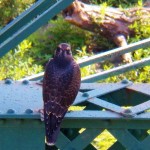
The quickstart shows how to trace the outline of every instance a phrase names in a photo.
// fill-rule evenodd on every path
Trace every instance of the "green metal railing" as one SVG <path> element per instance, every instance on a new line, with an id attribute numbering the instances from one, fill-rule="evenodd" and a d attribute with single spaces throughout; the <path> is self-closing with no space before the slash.
<path id="1" fill-rule="evenodd" d="M 150 112 L 148 111 L 150 104 L 150 92 L 149 94 L 150 84 L 134 84 L 126 80 L 119 83 L 106 84 L 102 83 L 82 83 L 80 91 L 73 105 L 81 107 L 84 110 L 68 112 L 66 115 L 61 127 L 62 128 L 55 146 L 51 149 L 72 150 L 70 149 L 79 150 L 96 150 L 93 140 L 99 135 L 103 133 L 105 129 L 117 140 L 108 150 L 126 150 L 124 149 L 132 150 L 136 150 L 140 149 L 145 150 L 149 150 L 150 144 L 150 136 L 147 131 L 150 129 Z M 0 93 L 1 97 L 0 106 L 0 149 L 5 150 L 9 149 L 16 150 L 43 150 L 45 146 L 44 141 L 44 123 L 40 121 L 40 114 L 36 111 L 42 108 L 42 88 L 37 81 L 30 81 L 26 82 L 6 80 L 0 82 Z M 128 108 L 121 107 L 123 106 L 128 106 Z M 79 132 L 82 128 L 83 132 Z"/>
<path id="2" fill-rule="evenodd" d="M 59 137 L 55 146 L 50 149 L 71 150 L 96 150 L 93 140 L 106 129 L 111 133 L 116 140 L 108 150 L 149 150 L 150 146 L 150 136 L 148 132 L 150 128 L 150 112 L 147 110 L 150 109 L 150 84 L 134 84 L 125 79 L 120 83 L 112 83 L 107 84 L 101 83 L 91 83 L 102 79 L 142 67 L 150 64 L 150 58 L 146 58 L 135 62 L 121 66 L 83 78 L 80 90 L 76 99 L 73 105 L 81 107 L 82 111 L 75 111 L 67 113 L 61 127 L 62 127 Z M 37 110 L 43 108 L 42 95 L 42 83 L 38 80 L 43 77 L 43 72 L 40 74 L 25 78 L 18 81 L 13 81 L 8 79 L 4 81 L 0 81 L 0 150 L 5 150 L 9 149 L 16 150 L 38 150 L 49 149 L 49 147 L 43 148 L 45 147 L 44 138 L 44 124 L 40 120 L 40 115 Z M 0 31 L 0 58 L 11 49 L 21 42 L 25 38 L 31 34 L 50 19 L 70 4 L 71 4 L 73 0 L 39 0 L 8 25 Z M 136 50 L 140 48 L 150 47 L 150 39 L 146 39 L 141 41 L 100 54 L 91 57 L 78 63 L 82 67 L 96 63 L 110 58 L 115 55 L 119 55 Z M 85 131 L 78 132 L 82 129 Z"/>
<path id="3" fill-rule="evenodd" d="M 134 43 L 133 43 L 124 47 L 120 47 L 110 51 L 99 54 L 92 56 L 91 57 L 87 59 L 83 59 L 83 60 L 79 62 L 79 64 L 81 68 L 89 65 L 97 63 L 101 61 L 109 59 L 114 56 L 117 55 L 121 55 L 125 53 L 134 51 L 141 48 L 145 48 L 150 46 L 150 38 L 144 40 Z M 105 79 L 109 77 L 114 76 L 119 74 L 124 73 L 128 71 L 133 70 L 140 68 L 144 66 L 150 65 L 150 57 L 128 64 L 125 64 L 125 65 L 114 68 L 107 71 L 105 71 L 89 76 L 82 78 L 82 82 L 95 82 L 99 80 Z M 20 81 L 26 80 L 30 80 L 33 81 L 42 79 L 44 72 L 41 72 L 41 73 L 34 75 L 33 76 L 22 79 Z"/>
<path id="4" fill-rule="evenodd" d="M 48 22 L 48 21 L 62 10 L 66 8 L 67 6 L 73 2 L 73 0 L 39 0 L 29 9 L 23 13 L 18 17 L 11 23 L 5 27 L 5 28 L 0 31 L 0 57 L 1 57 L 11 49 L 13 48 L 23 40 L 35 31 L 40 27 Z"/>

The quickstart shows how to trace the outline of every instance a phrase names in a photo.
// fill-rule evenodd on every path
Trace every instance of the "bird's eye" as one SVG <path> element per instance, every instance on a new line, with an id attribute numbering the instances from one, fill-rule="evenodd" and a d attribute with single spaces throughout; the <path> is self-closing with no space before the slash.
<path id="1" fill-rule="evenodd" d="M 70 55 L 72 53 L 70 52 L 72 51 L 68 50 L 66 51 L 67 55 Z"/>
<path id="2" fill-rule="evenodd" d="M 58 47 L 56 52 L 58 53 L 62 50 Z"/>

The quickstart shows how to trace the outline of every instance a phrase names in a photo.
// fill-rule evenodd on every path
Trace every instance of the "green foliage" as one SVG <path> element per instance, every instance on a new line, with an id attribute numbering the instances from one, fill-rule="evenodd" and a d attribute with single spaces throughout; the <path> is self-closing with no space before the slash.
<path id="1" fill-rule="evenodd" d="M 81 60 L 88 59 L 88 57 L 92 55 L 92 54 L 87 53 L 86 50 L 86 46 L 83 46 L 81 50 L 77 50 L 78 53 L 75 55 L 75 58 L 77 62 L 80 62 Z M 91 65 L 81 68 L 81 77 L 84 77 L 89 75 L 92 74 L 96 73 L 96 65 L 94 64 L 92 65 Z"/>
<path id="2" fill-rule="evenodd" d="M 93 146 L 94 144 L 94 148 L 95 147 L 99 150 L 105 150 L 110 149 L 108 148 L 112 146 L 110 145 L 113 145 L 117 140 L 106 130 L 104 130 L 100 135 L 96 137 L 92 143 Z"/>
<path id="3" fill-rule="evenodd" d="M 134 82 L 149 83 L 150 83 L 150 66 L 144 66 L 146 67 L 142 67 L 142 68 L 127 72 L 123 74 L 117 75 L 119 76 L 114 76 L 101 81 L 99 82 L 118 82 L 122 80 L 127 78 L 129 80 Z M 132 57 L 133 55 L 133 60 L 142 60 L 140 59 L 150 57 L 150 48 L 146 48 L 148 49 L 141 49 L 134 51 Z M 106 62 L 108 63 L 105 62 L 103 65 L 103 69 L 105 70 L 109 70 L 114 67 L 114 65 L 110 63 Z"/>
<path id="4" fill-rule="evenodd" d="M 147 19 L 143 19 L 142 14 L 143 16 L 145 12 L 143 12 L 139 9 L 136 13 L 136 17 L 140 18 L 135 22 L 135 23 L 130 26 L 130 29 L 133 29 L 135 32 L 135 36 L 133 37 L 128 37 L 128 43 L 131 43 L 139 41 L 146 38 L 149 38 L 150 32 L 150 23 L 149 25 L 150 20 L 149 17 L 145 16 L 147 17 Z M 150 82 L 150 66 L 146 66 L 136 70 L 130 71 L 120 75 L 111 77 L 101 81 L 99 82 L 118 82 L 126 78 L 134 82 L 144 82 L 142 83 Z M 102 49 L 112 49 L 116 46 L 106 39 L 102 37 L 98 34 L 94 34 L 96 38 L 94 39 L 97 46 L 101 45 L 102 47 Z M 140 49 L 133 52 L 132 55 L 134 61 L 139 60 L 140 60 L 143 58 L 150 57 L 150 48 L 145 48 L 147 49 Z M 104 7 L 108 5 L 109 6 L 115 6 L 114 3 L 115 2 L 116 6 L 119 7 L 129 7 L 135 5 L 135 1 L 131 1 L 130 3 L 126 1 L 119 1 L 119 3 L 116 3 L 116 1 L 112 0 L 107 0 L 109 1 L 103 1 Z M 109 70 L 115 67 L 114 65 L 107 61 L 101 64 L 101 69 L 105 71 L 105 70 Z M 141 0 L 137 1 L 139 2 L 136 1 L 136 7 L 137 7 L 141 8 L 143 4 Z M 98 2 L 102 3 L 101 1 Z M 145 14 L 147 15 L 149 14 Z"/>
<path id="5" fill-rule="evenodd" d="M 19 79 L 27 74 L 37 73 L 40 70 L 42 70 L 40 65 L 45 65 L 49 58 L 51 58 L 57 45 L 60 43 L 65 42 L 69 43 L 72 47 L 73 53 L 77 61 L 86 58 L 86 59 L 90 56 L 92 51 L 100 52 L 115 48 L 116 46 L 115 44 L 109 41 L 105 38 L 98 34 L 94 34 L 84 30 L 72 25 L 67 22 L 58 14 L 57 19 L 49 21 L 46 25 L 41 28 L 36 32 L 29 37 L 28 40 L 32 49 L 28 47 L 28 49 L 25 53 L 24 50 L 20 51 L 20 46 L 13 50 L 2 59 L 1 60 L 1 71 L 4 76 L 1 78 L 12 77 L 15 79 Z M 8 22 L 7 16 L 13 18 L 17 15 L 33 2 L 35 0 L 29 0 L 24 2 L 19 0 L 15 1 L 6 0 L 8 1 L 0 1 L 0 10 L 4 12 L 4 16 L 2 16 L 0 20 L 2 23 L 0 24 L 6 24 L 3 22 Z M 127 78 L 135 82 L 149 82 L 149 72 L 150 68 L 148 66 L 142 68 L 135 71 L 131 71 L 127 73 L 117 76 L 112 77 L 102 81 L 104 82 L 117 82 L 125 78 Z M 149 37 L 150 33 L 150 24 L 143 24 L 143 20 L 139 20 L 129 27 L 136 31 L 136 37 L 128 37 L 128 43 L 132 43 L 148 37 Z M 123 7 L 129 7 L 136 4 L 138 0 L 131 0 L 130 2 L 125 0 L 118 0 L 116 4 L 116 0 L 107 0 L 103 1 L 99 0 L 91 0 L 90 3 L 101 4 L 104 6 Z M 132 53 L 134 60 L 139 60 L 142 58 L 149 57 L 150 55 L 149 49 L 141 49 Z M 82 68 L 81 71 L 82 77 L 92 74 L 96 73 L 98 69 L 96 65 L 92 65 Z M 114 65 L 105 61 L 101 66 L 103 70 L 107 70 L 114 67 Z M 16 71 L 14 65 L 18 64 L 18 68 L 23 66 L 23 64 L 28 64 L 25 66 L 29 66 L 29 68 L 20 69 L 20 71 L 17 70 L 17 72 L 21 72 L 16 77 Z M 137 4 L 140 8 L 142 4 L 141 0 L 140 0 Z M 14 56 L 19 58 L 14 60 Z M 137 12 L 137 15 L 140 15 L 140 12 Z M 37 67 L 36 71 L 32 71 Z M 10 10 L 10 6 L 14 6 L 11 8 Z M 9 69 L 10 73 L 7 73 Z M 6 63 L 4 60 L 5 57 Z M 27 71 L 27 73 L 24 72 Z"/>
<path id="6" fill-rule="evenodd" d="M 32 54 L 37 61 L 41 64 L 45 64 L 47 62 L 48 58 L 52 56 L 57 45 L 62 42 L 66 42 L 71 44 L 73 51 L 73 53 L 78 62 L 79 61 L 85 58 L 87 59 L 90 55 L 90 54 L 86 52 L 92 52 L 94 48 L 95 49 L 99 51 L 104 51 L 106 50 L 115 48 L 116 46 L 115 44 L 109 41 L 105 38 L 98 34 L 94 34 L 83 30 L 70 24 L 63 19 L 60 15 L 58 15 L 56 20 L 51 20 L 47 25 L 43 27 L 34 34 L 29 37 L 33 44 L 33 49 Z M 145 67 L 135 71 L 131 71 L 127 73 L 112 77 L 102 81 L 103 82 L 117 82 L 125 78 L 127 78 L 135 82 L 149 82 L 148 78 L 149 76 L 149 67 Z M 136 23 L 129 27 L 133 29 L 137 32 L 136 33 L 135 37 L 129 37 L 128 39 L 128 43 L 132 43 L 148 37 L 149 37 L 150 33 L 150 29 L 149 24 L 143 24 L 143 20 L 138 20 L 138 22 L 134 22 Z M 131 5 L 135 5 L 136 1 L 134 0 L 129 2 L 124 0 L 119 0 L 116 4 L 116 1 L 112 0 L 103 1 L 103 2 L 99 1 L 95 1 L 93 0 L 92 3 L 103 3 L 104 7 L 108 6 L 123 7 L 130 7 Z M 150 56 L 149 51 L 149 49 L 142 49 L 144 50 L 139 50 L 132 53 L 133 57 L 133 60 L 139 60 L 142 58 L 148 57 Z M 97 69 L 96 65 L 91 65 L 81 69 L 81 71 L 82 77 L 90 75 L 96 73 L 96 69 Z M 104 62 L 101 69 L 106 70 L 113 68 L 114 66 L 113 64 L 106 62 Z M 141 1 L 139 1 L 137 5 L 141 8 Z M 138 13 L 137 15 L 141 13 L 137 12 Z"/>
<path id="7" fill-rule="evenodd" d="M 137 16 L 140 18 L 132 24 L 130 25 L 130 29 L 134 30 L 135 34 L 135 36 L 133 37 L 128 38 L 128 43 L 136 42 L 146 38 L 149 38 L 150 32 L 150 14 L 146 14 L 145 14 L 147 18 L 145 20 L 144 17 L 144 13 L 142 13 L 140 10 L 136 12 L 136 16 Z M 147 16 L 149 15 L 149 17 Z M 143 15 L 143 18 L 142 16 Z"/>
<path id="8" fill-rule="evenodd" d="M 32 4 L 35 0 L 24 0 L 26 1 L 18 0 L 0 0 L 0 28 L 4 26 L 14 19 L 17 16 L 24 10 Z"/>
<path id="9" fill-rule="evenodd" d="M 130 7 L 136 4 L 137 4 L 137 0 L 129 0 L 131 1 L 127 0 L 89 0 L 90 2 L 90 3 L 98 5 L 98 4 L 102 5 L 100 4 L 107 3 L 108 6 L 117 7 L 121 7 L 119 6 L 126 8 L 126 7 Z"/>
<path id="10" fill-rule="evenodd" d="M 82 46 L 88 44 L 88 42 L 87 37 L 90 36 L 90 33 L 79 28 L 71 25 L 62 18 L 62 16 L 58 16 L 56 20 L 52 20 L 45 26 L 40 29 L 32 35 L 29 38 L 30 40 L 33 44 L 33 51 L 35 59 L 38 59 L 39 63 L 40 63 L 44 64 L 47 60 L 47 58 L 52 56 L 57 45 L 64 42 L 65 43 L 70 43 L 74 54 L 76 53 L 76 48 L 81 49 Z"/>
<path id="11" fill-rule="evenodd" d="M 19 45 L 18 45 L 16 49 L 12 50 L 3 57 L 0 60 L 0 70 L 1 74 L 0 76 L 0 80 L 2 80 L 6 78 L 11 78 L 15 80 L 17 80 L 28 75 L 30 75 L 38 73 L 38 72 L 42 71 L 42 66 L 38 66 L 37 64 L 33 64 L 35 63 L 32 57 L 29 57 L 29 56 L 32 46 L 31 42 L 27 41 L 29 40 L 25 40 Z"/>
<path id="12" fill-rule="evenodd" d="M 128 7 L 133 5 L 137 3 L 137 0 L 129 0 L 131 1 L 125 0 L 116 0 L 118 1 L 114 0 L 90 0 L 90 3 L 95 4 L 101 4 L 106 2 L 108 6 L 119 7 L 120 6 L 124 7 Z"/>

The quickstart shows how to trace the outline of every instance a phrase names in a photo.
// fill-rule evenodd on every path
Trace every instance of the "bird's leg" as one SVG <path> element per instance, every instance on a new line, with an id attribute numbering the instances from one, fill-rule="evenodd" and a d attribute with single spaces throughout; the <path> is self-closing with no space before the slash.
<path id="1" fill-rule="evenodd" d="M 115 42 L 117 46 L 122 47 L 127 45 L 127 43 L 126 39 L 124 35 L 118 35 L 114 37 L 114 42 Z M 132 58 L 130 53 L 126 53 L 121 56 L 123 61 L 123 62 L 130 63 L 132 62 Z"/>
<path id="2" fill-rule="evenodd" d="M 39 112 L 41 117 L 41 121 L 44 121 L 44 109 L 40 109 Z"/>
<path id="3" fill-rule="evenodd" d="M 42 121 L 44 121 L 44 110 L 42 109 L 38 109 L 40 110 L 36 110 L 33 112 L 40 113 L 41 122 Z"/>

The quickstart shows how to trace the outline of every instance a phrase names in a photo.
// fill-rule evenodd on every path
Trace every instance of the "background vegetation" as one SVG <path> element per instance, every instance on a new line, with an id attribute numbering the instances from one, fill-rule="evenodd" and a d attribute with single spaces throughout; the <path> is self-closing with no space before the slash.
<path id="1" fill-rule="evenodd" d="M 0 0 L 0 28 L 4 26 L 10 22 L 17 16 L 26 9 L 34 2 L 36 1 L 34 0 L 24 0 L 26 1 L 18 0 Z"/>
<path id="2" fill-rule="evenodd" d="M 89 57 L 91 55 L 115 48 L 117 46 L 112 43 L 103 37 L 97 34 L 92 33 L 78 28 L 70 24 L 64 20 L 59 13 L 54 19 L 49 21 L 46 25 L 42 27 L 37 31 L 29 37 L 14 49 L 4 56 L 0 61 L 0 69 L 1 73 L 0 80 L 7 78 L 12 78 L 16 80 L 29 75 L 35 74 L 43 70 L 48 59 L 52 57 L 55 49 L 58 44 L 62 42 L 66 42 L 71 44 L 73 51 L 74 57 L 78 60 Z M 28 8 L 36 0 L 29 0 L 25 1 L 17 0 L 0 0 L 0 27 L 4 26 L 12 20 L 19 14 L 24 10 Z M 100 82 L 117 82 L 125 78 L 127 78 L 135 82 L 150 82 L 150 66 L 145 67 L 116 76 L 107 79 Z M 139 21 L 130 27 L 136 29 L 136 37 L 128 37 L 128 43 L 135 42 L 145 38 L 149 37 L 150 33 L 150 24 L 143 24 Z M 123 0 L 118 0 L 116 3 L 116 0 L 89 0 L 90 3 L 99 4 L 105 3 L 109 6 L 118 7 L 124 7 L 122 8 L 137 6 L 141 5 L 142 1 L 133 0 L 129 1 Z M 133 60 L 139 60 L 146 57 L 150 57 L 150 49 L 149 48 L 145 49 L 140 49 L 132 53 Z M 94 73 L 99 70 L 98 65 L 93 65 L 91 66 L 85 67 L 81 69 L 82 73 L 82 76 L 86 76 Z M 107 61 L 102 63 L 101 64 L 101 70 L 106 70 L 110 69 L 114 67 L 114 65 Z"/>
<path id="3" fill-rule="evenodd" d="M 73 51 L 74 56 L 77 61 L 84 58 L 88 58 L 90 56 L 99 52 L 103 52 L 109 49 L 112 49 L 116 47 L 115 45 L 106 39 L 96 34 L 91 33 L 87 31 L 82 30 L 66 22 L 59 13 L 55 20 L 50 20 L 46 25 L 42 27 L 36 32 L 26 39 L 15 48 L 8 53 L 2 58 L 0 60 L 0 80 L 7 78 L 12 78 L 17 80 L 26 76 L 35 74 L 44 70 L 45 64 L 49 58 L 53 56 L 54 51 L 57 45 L 62 42 L 66 42 L 71 44 Z M 36 0 L 28 0 L 24 1 L 20 0 L 0 0 L 0 29 L 12 20 L 24 10 L 28 8 Z M 145 67 L 116 76 L 107 79 L 100 82 L 117 82 L 125 78 L 127 78 L 135 82 L 141 82 L 145 83 L 150 82 L 150 66 Z M 143 25 L 142 22 L 138 22 L 130 27 L 136 29 L 136 37 L 128 37 L 128 43 L 135 42 L 145 38 L 149 37 L 150 33 L 150 25 L 148 24 Z M 102 150 L 106 150 L 106 149 L 117 140 L 106 130 L 91 143 L 96 147 Z M 141 1 L 133 0 L 105 0 L 108 6 L 127 8 L 125 7 L 131 7 L 134 5 L 141 5 Z M 140 49 L 132 53 L 133 59 L 135 60 L 139 60 L 143 58 L 150 57 L 150 48 L 145 49 Z M 85 76 L 96 73 L 98 69 L 96 65 L 91 65 L 81 69 L 82 73 L 82 76 Z M 107 61 L 101 64 L 101 69 L 106 70 L 110 69 L 114 67 L 114 65 Z M 104 3 L 104 0 L 90 0 L 90 2 L 96 4 L 100 4 Z"/>

